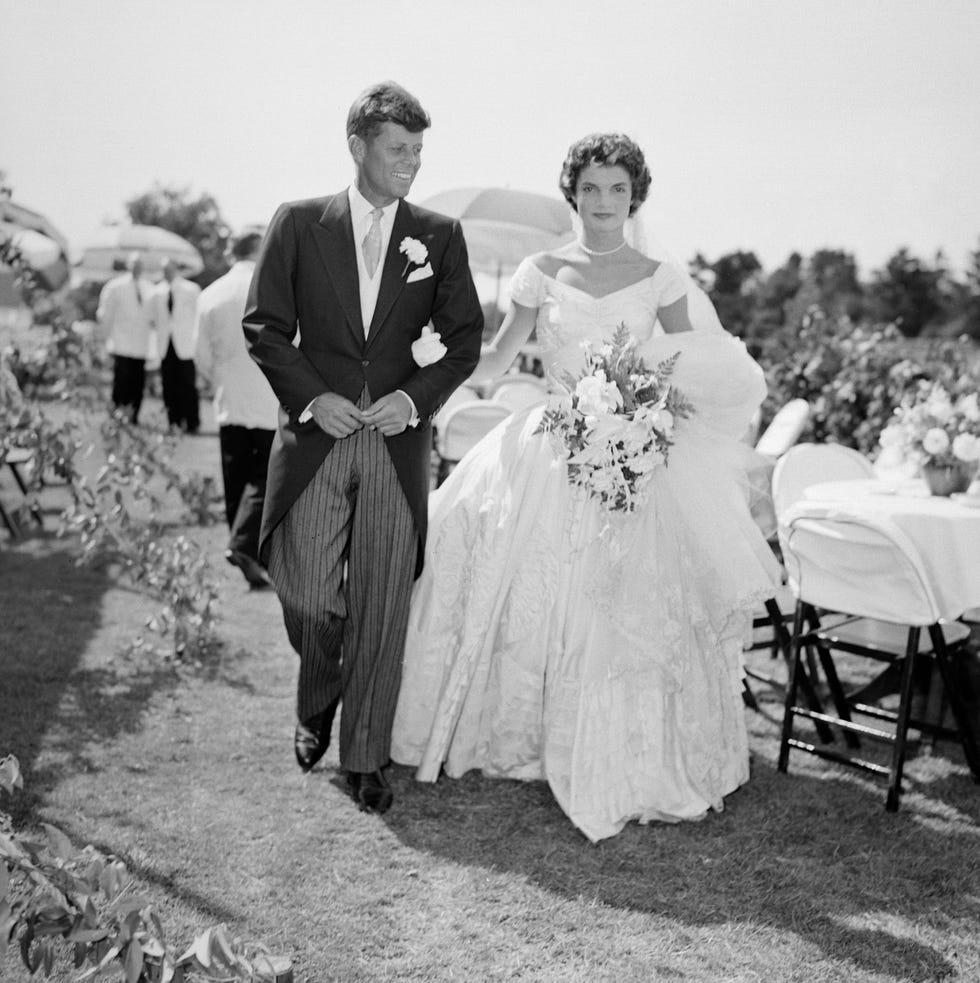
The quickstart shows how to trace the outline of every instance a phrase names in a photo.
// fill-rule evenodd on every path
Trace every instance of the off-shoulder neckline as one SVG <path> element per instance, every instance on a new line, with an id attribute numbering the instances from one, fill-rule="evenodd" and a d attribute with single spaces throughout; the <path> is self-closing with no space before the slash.
<path id="1" fill-rule="evenodd" d="M 600 302 L 630 290 L 642 284 L 646 284 L 656 279 L 661 270 L 668 265 L 661 261 L 653 273 L 638 280 L 609 292 L 601 295 L 594 295 L 583 289 L 559 280 L 555 277 L 546 273 L 533 261 L 529 260 L 530 265 L 545 279 L 551 281 L 562 288 L 574 291 L 596 302 Z"/>

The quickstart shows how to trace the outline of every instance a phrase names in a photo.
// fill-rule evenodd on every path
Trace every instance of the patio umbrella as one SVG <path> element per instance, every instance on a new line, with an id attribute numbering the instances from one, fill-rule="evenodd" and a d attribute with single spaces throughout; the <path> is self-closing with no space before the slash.
<path id="1" fill-rule="evenodd" d="M 421 203 L 425 207 L 460 220 L 466 241 L 471 266 L 481 271 L 498 274 L 502 269 L 515 267 L 527 255 L 559 246 L 573 238 L 570 208 L 563 200 L 535 193 L 502 188 L 461 188 L 440 193 Z"/>
<path id="2" fill-rule="evenodd" d="M 140 254 L 144 267 L 152 269 L 161 267 L 167 260 L 175 260 L 184 276 L 195 276 L 203 270 L 204 264 L 200 254 L 192 244 L 175 233 L 157 226 L 120 224 L 103 227 L 90 237 L 82 248 L 79 273 L 84 278 L 96 280 L 106 280 L 124 267 L 128 258 L 134 252 Z"/>
<path id="3" fill-rule="evenodd" d="M 24 259 L 30 264 L 42 286 L 49 290 L 56 290 L 65 284 L 69 278 L 68 247 L 67 240 L 50 222 L 45 216 L 12 201 L 0 199 L 0 236 L 10 237 Z M 5 297 L 12 289 L 14 273 L 5 265 L 0 263 L 0 279 Z"/>
<path id="4" fill-rule="evenodd" d="M 505 270 L 511 271 L 528 255 L 557 247 L 571 240 L 574 234 L 569 206 L 561 199 L 524 191 L 501 188 L 461 188 L 440 193 L 421 203 L 423 207 L 460 220 L 467 246 L 471 270 L 495 277 L 495 303 L 499 310 L 502 277 Z"/>

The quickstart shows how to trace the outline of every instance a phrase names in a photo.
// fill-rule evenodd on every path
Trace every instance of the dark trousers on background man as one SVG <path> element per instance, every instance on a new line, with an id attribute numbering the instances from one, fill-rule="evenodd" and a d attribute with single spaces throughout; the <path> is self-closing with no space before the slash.
<path id="1" fill-rule="evenodd" d="M 163 398 L 167 411 L 169 423 L 190 433 L 197 433 L 200 425 L 198 394 L 196 388 L 196 374 L 194 361 L 190 359 L 180 359 L 170 342 L 160 367 Z"/>
<path id="2" fill-rule="evenodd" d="M 126 356 L 113 355 L 113 366 L 112 401 L 115 408 L 128 408 L 130 412 L 130 422 L 136 423 L 142 402 L 145 386 L 145 360 Z"/>
<path id="3" fill-rule="evenodd" d="M 275 431 L 234 425 L 220 426 L 219 433 L 226 516 L 230 530 L 229 549 L 257 560 L 261 519 L 265 494 L 268 463 Z"/>

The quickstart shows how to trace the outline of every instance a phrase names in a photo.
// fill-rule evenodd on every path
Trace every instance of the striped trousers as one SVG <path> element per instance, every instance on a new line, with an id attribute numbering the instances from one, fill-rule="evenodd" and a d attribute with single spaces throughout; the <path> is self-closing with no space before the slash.
<path id="1" fill-rule="evenodd" d="M 281 601 L 288 637 L 300 660 L 297 700 L 297 717 L 304 721 L 341 696 L 340 748 L 340 765 L 349 771 L 371 772 L 388 763 L 392 722 L 397 701 L 417 547 L 415 523 L 381 434 L 365 428 L 335 443 L 317 473 L 271 534 L 268 571 Z M 369 405 L 365 389 L 359 404 Z"/>

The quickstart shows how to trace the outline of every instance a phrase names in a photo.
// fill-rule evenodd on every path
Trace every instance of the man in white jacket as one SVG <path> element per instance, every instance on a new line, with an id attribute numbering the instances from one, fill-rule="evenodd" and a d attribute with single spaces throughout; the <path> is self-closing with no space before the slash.
<path id="1" fill-rule="evenodd" d="M 176 261 L 168 260 L 163 266 L 163 279 L 151 297 L 151 316 L 158 333 L 158 350 L 161 360 L 160 366 L 163 400 L 166 407 L 170 425 L 191 433 L 197 433 L 200 424 L 199 407 L 194 359 L 196 343 L 195 317 L 200 287 L 181 276 Z"/>
<path id="2" fill-rule="evenodd" d="M 279 402 L 265 376 L 247 352 L 241 321 L 262 235 L 252 232 L 238 238 L 232 248 L 233 265 L 230 271 L 203 290 L 198 301 L 196 362 L 199 371 L 213 386 L 215 416 L 219 431 L 226 514 L 230 534 L 226 560 L 239 568 L 252 588 L 269 586 L 269 578 L 259 560 L 259 537 L 269 456 L 278 421 Z"/>
<path id="3" fill-rule="evenodd" d="M 149 298 L 153 286 L 142 278 L 142 260 L 137 252 L 129 256 L 127 264 L 128 272 L 109 281 L 102 287 L 97 312 L 97 319 L 107 333 L 107 349 L 113 357 L 112 401 L 115 407 L 129 409 L 132 424 L 137 422 L 145 387 L 145 363 L 149 353 L 152 327 Z"/>

